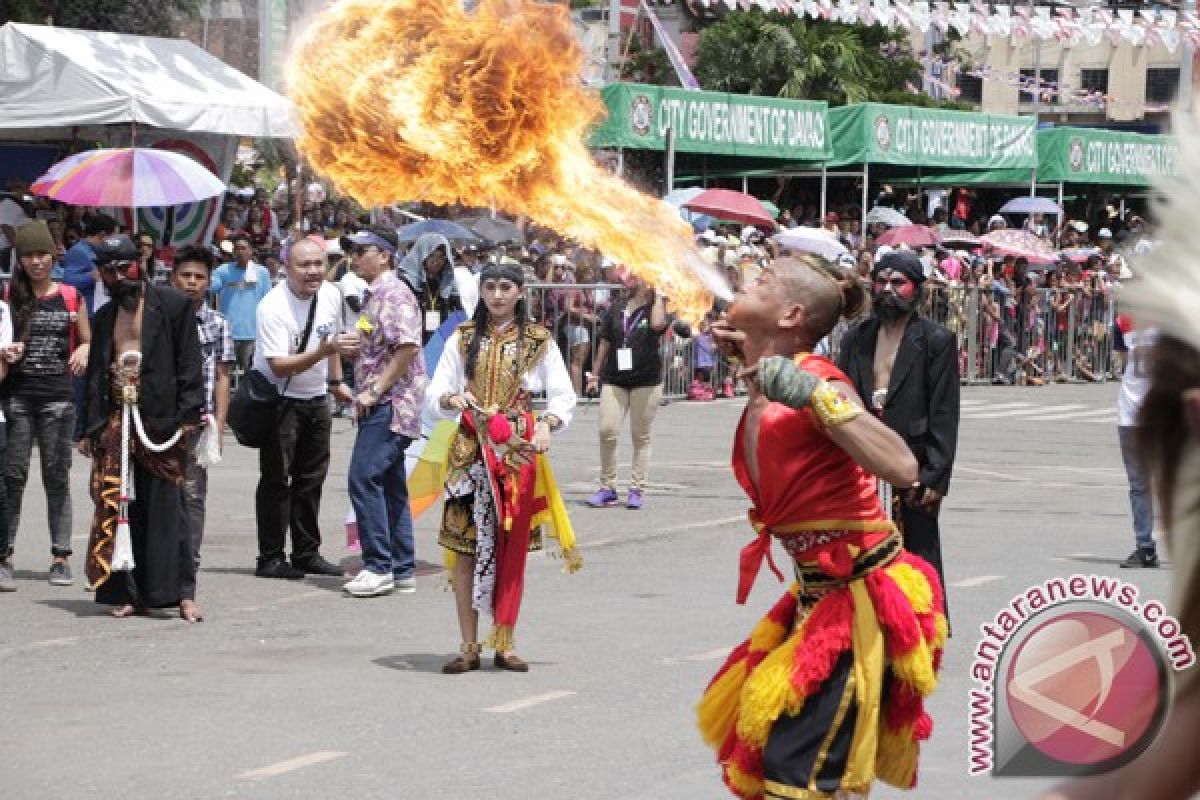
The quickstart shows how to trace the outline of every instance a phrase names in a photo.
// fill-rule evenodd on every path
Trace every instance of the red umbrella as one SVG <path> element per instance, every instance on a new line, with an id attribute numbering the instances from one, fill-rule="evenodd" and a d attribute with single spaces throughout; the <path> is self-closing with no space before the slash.
<path id="1" fill-rule="evenodd" d="M 924 225 L 912 224 L 898 227 L 890 228 L 878 237 L 877 243 L 894 247 L 901 245 L 906 245 L 913 248 L 930 247 L 939 243 L 939 237 L 935 231 Z"/>
<path id="2" fill-rule="evenodd" d="M 757 199 L 745 193 L 724 189 L 708 189 L 685 203 L 683 207 L 695 212 L 709 215 L 721 219 L 728 219 L 773 229 L 775 222 L 769 210 Z"/>
<path id="3" fill-rule="evenodd" d="M 1026 258 L 1031 264 L 1051 264 L 1057 262 L 1057 255 L 1049 243 L 1028 231 L 1016 229 L 1001 229 L 988 234 L 982 237 L 982 242 L 993 250 L 1003 255 L 1009 255 Z"/>

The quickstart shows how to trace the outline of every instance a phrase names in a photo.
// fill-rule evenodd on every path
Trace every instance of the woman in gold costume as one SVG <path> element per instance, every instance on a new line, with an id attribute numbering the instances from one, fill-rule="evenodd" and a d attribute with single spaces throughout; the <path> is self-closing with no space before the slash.
<path id="1" fill-rule="evenodd" d="M 460 655 L 442 667 L 448 675 L 480 669 L 483 644 L 478 641 L 479 612 L 491 613 L 495 624 L 486 645 L 495 651 L 494 665 L 500 669 L 525 673 L 529 665 L 514 653 L 513 635 L 522 597 L 527 552 L 542 548 L 542 527 L 557 538 L 569 570 L 579 567 L 569 523 L 545 458 L 552 434 L 568 425 L 577 399 L 560 352 L 546 329 L 528 322 L 522 270 L 516 264 L 488 264 L 480 274 L 480 299 L 472 320 L 460 326 L 447 343 L 426 394 L 427 411 L 436 419 L 460 419 L 449 448 L 446 496 L 439 543 L 448 553 L 462 642 Z M 531 395 L 545 391 L 547 409 L 537 416 L 532 412 Z"/>

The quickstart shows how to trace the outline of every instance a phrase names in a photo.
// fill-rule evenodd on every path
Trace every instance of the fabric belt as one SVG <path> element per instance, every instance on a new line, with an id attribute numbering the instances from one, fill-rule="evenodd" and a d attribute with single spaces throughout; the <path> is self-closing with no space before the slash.
<path id="1" fill-rule="evenodd" d="M 897 532 L 893 532 L 883 540 L 876 544 L 859 552 L 854 558 L 853 565 L 848 575 L 842 576 L 830 576 L 816 561 L 808 562 L 795 562 L 795 575 L 800 587 L 800 594 L 822 593 L 860 579 L 875 570 L 885 567 L 894 561 L 902 550 L 902 536 Z"/>
<path id="2" fill-rule="evenodd" d="M 756 509 L 750 509 L 748 513 L 749 520 L 757 536 L 741 550 L 739 558 L 739 579 L 736 598 L 738 604 L 745 603 L 764 560 L 778 580 L 783 583 L 784 576 L 774 562 L 771 553 L 771 534 L 781 536 L 826 531 L 852 531 L 856 532 L 885 531 L 896 534 L 896 526 L 889 520 L 834 520 L 822 521 L 814 520 L 790 524 L 765 525 L 759 517 Z M 828 556 L 824 556 L 826 572 L 841 575 L 850 574 L 849 558 L 847 553 L 846 558 L 838 560 L 845 563 L 836 563 Z"/>

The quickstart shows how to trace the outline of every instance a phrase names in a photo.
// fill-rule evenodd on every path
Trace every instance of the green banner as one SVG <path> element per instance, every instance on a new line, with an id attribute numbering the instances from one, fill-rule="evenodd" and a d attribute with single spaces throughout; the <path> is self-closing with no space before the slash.
<path id="1" fill-rule="evenodd" d="M 794 161 L 822 161 L 831 155 L 830 139 L 827 133 L 827 105 L 823 102 L 686 90 L 677 88 L 634 84 L 611 84 L 601 91 L 609 116 L 594 132 L 589 143 L 591 147 L 665 150 L 668 131 L 673 133 L 676 151 L 731 156 L 751 156 Z"/>
<path id="2" fill-rule="evenodd" d="M 1160 178 L 1177 175 L 1178 146 L 1170 136 L 1084 128 L 1060 127 L 1040 131 L 1038 139 L 1039 163 L 1038 181 L 1054 183 L 1081 183 L 1115 185 L 1146 186 L 1153 184 Z"/>
<path id="3" fill-rule="evenodd" d="M 1035 122 L 1033 118 L 866 103 L 832 109 L 829 114 L 831 138 L 834 150 L 831 167 L 862 164 L 888 164 L 912 167 L 975 169 L 1034 168 L 1037 162 L 1034 140 Z"/>

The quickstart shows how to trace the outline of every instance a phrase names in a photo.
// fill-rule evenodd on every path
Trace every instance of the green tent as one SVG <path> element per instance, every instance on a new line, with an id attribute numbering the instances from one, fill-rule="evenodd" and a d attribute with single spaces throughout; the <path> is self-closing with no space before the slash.
<path id="1" fill-rule="evenodd" d="M 1177 175 L 1178 146 L 1170 136 L 1091 128 L 1057 127 L 1040 131 L 1038 138 L 1039 165 L 1038 180 L 1050 183 L 1080 183 L 1143 188 L 1155 184 L 1158 179 Z"/>
<path id="2" fill-rule="evenodd" d="M 828 108 L 824 102 L 687 90 L 672 87 L 619 83 L 604 87 L 601 93 L 609 115 L 593 132 L 589 142 L 590 147 L 666 150 L 668 129 L 673 134 L 675 152 L 727 157 L 765 159 L 788 162 L 819 162 L 829 158 L 832 152 L 827 126 Z"/>
<path id="3" fill-rule="evenodd" d="M 1177 146 L 1170 136 L 1092 128 L 1056 127 L 1039 130 L 1037 138 L 1038 161 L 1037 182 L 1041 184 L 1088 184 L 1142 189 L 1154 185 L 1160 177 L 1177 175 Z M 1028 169 L 996 169 L 983 171 L 951 170 L 935 172 L 922 177 L 922 182 L 931 185 L 1029 185 L 1032 177 Z"/>
<path id="4" fill-rule="evenodd" d="M 834 152 L 828 166 L 832 168 L 861 164 L 888 165 L 911 169 L 990 170 L 1016 168 L 1031 170 L 1038 165 L 1034 144 L 1035 120 L 1031 117 L 1008 116 L 870 103 L 833 108 L 830 112 L 830 131 Z"/>

